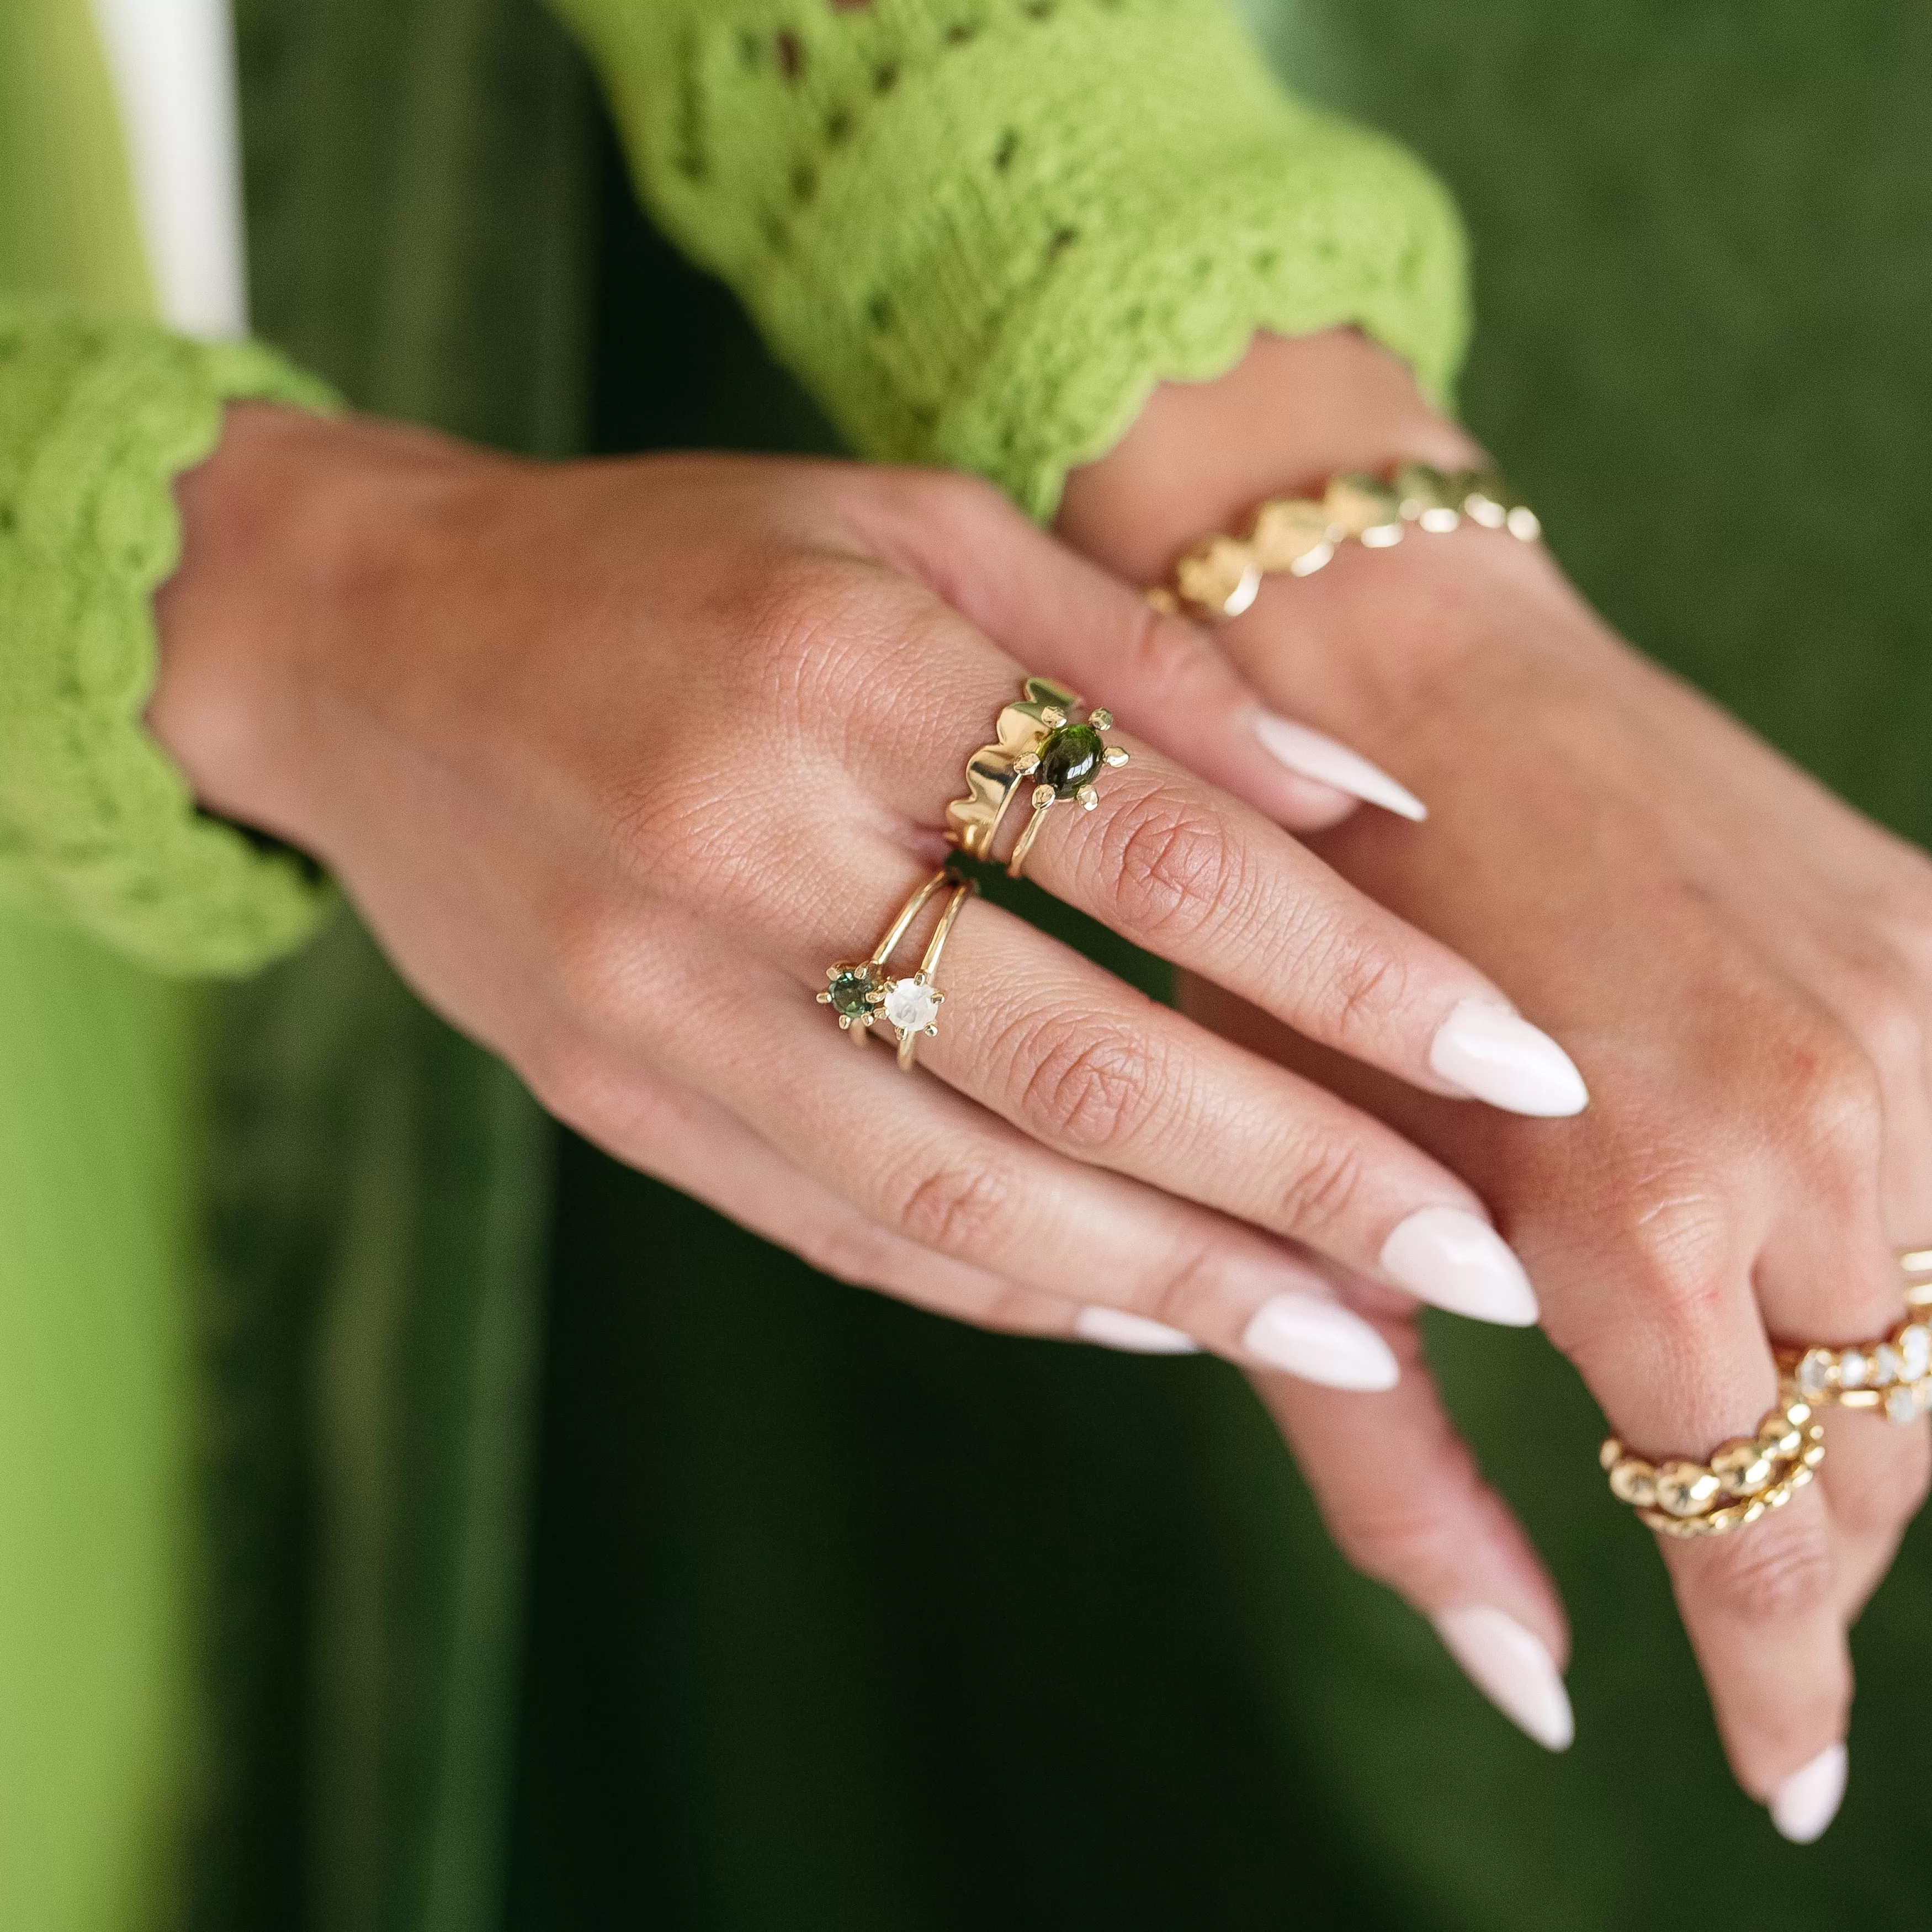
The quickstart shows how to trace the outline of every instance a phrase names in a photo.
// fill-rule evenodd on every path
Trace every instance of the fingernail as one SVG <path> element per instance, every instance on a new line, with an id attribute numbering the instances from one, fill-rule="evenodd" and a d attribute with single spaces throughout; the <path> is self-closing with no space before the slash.
<path id="1" fill-rule="evenodd" d="M 1267 1364 L 1315 1382 L 1356 1390 L 1382 1390 L 1394 1387 L 1400 1379 L 1400 1367 L 1385 1342 L 1371 1325 L 1336 1303 L 1300 1294 L 1282 1293 L 1273 1297 L 1256 1312 L 1244 1334 L 1243 1346 L 1248 1352 Z"/>
<path id="2" fill-rule="evenodd" d="M 1780 1783 L 1770 1801 L 1769 1811 L 1775 1828 L 1787 1840 L 1800 1844 L 1813 1843 L 1822 1834 L 1838 1812 L 1844 1796 L 1848 1772 L 1848 1754 L 1844 1743 L 1833 1744 Z"/>
<path id="3" fill-rule="evenodd" d="M 1437 1074 L 1472 1096 L 1520 1114 L 1549 1118 L 1570 1116 L 1582 1111 L 1588 1102 L 1588 1091 L 1580 1072 L 1564 1051 L 1550 1036 L 1510 1010 L 1480 999 L 1470 998 L 1459 1003 L 1437 1031 L 1430 1051 L 1430 1065 Z"/>
<path id="4" fill-rule="evenodd" d="M 1190 1354 L 1201 1352 L 1196 1339 L 1178 1328 L 1116 1308 L 1093 1305 L 1082 1308 L 1074 1323 L 1074 1334 L 1082 1340 L 1108 1348 L 1147 1354 Z"/>
<path id="5" fill-rule="evenodd" d="M 1534 1741 L 1553 1752 L 1566 1750 L 1574 1739 L 1574 1715 L 1565 1687 L 1549 1652 L 1532 1633 L 1501 1610 L 1487 1605 L 1468 1605 L 1441 1612 L 1431 1620 L 1444 1647 L 1486 1697 Z"/>
<path id="6" fill-rule="evenodd" d="M 1324 783 L 1412 820 L 1420 821 L 1427 818 L 1426 807 L 1403 786 L 1361 755 L 1325 734 L 1258 707 L 1252 716 L 1253 730 L 1262 746 L 1280 763 L 1299 776 Z"/>
<path id="7" fill-rule="evenodd" d="M 1478 1322 L 1500 1322 L 1505 1328 L 1533 1328 L 1541 1313 L 1528 1276 L 1508 1243 L 1487 1222 L 1458 1208 L 1418 1208 L 1382 1244 L 1382 1270 L 1394 1283 L 1421 1300 Z"/>

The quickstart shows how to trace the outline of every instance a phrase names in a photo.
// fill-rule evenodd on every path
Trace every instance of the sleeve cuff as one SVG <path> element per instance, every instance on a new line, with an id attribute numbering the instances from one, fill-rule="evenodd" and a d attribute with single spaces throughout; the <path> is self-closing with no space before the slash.
<path id="1" fill-rule="evenodd" d="M 141 722 L 158 667 L 152 598 L 179 560 L 180 533 L 172 480 L 213 451 L 229 400 L 259 398 L 321 410 L 335 406 L 328 391 L 258 344 L 192 343 L 143 324 L 12 305 L 0 308 L 0 906 L 82 929 L 137 962 L 168 974 L 239 975 L 294 947 L 314 928 L 332 902 L 331 888 L 304 860 L 199 812 L 184 778 Z"/>
<path id="2" fill-rule="evenodd" d="M 1004 0 L 976 8 L 912 0 L 814 8 L 762 28 L 764 7 L 718 9 L 678 38 L 643 45 L 636 5 L 568 0 L 600 43 L 647 194 L 683 244 L 734 283 L 774 344 L 824 401 L 855 447 L 877 457 L 964 466 L 992 477 L 1036 516 L 1052 514 L 1066 470 L 1111 447 L 1159 381 L 1207 380 L 1232 366 L 1258 329 L 1289 334 L 1358 324 L 1407 360 L 1437 398 L 1445 394 L 1466 336 L 1464 244 L 1454 207 L 1432 175 L 1394 143 L 1302 106 L 1283 93 L 1222 0 Z"/>

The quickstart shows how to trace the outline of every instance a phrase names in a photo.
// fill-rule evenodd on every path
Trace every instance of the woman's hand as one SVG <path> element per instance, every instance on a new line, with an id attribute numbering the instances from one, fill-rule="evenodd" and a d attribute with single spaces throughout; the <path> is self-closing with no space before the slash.
<path id="1" fill-rule="evenodd" d="M 984 903 L 967 907 L 944 958 L 950 1003 L 920 1058 L 938 1078 L 905 1079 L 886 1053 L 855 1052 L 813 998 L 832 960 L 863 956 L 910 890 L 944 854 L 938 832 L 970 753 L 1029 671 L 1065 677 L 1118 710 L 1132 762 L 1103 776 L 1096 809 L 1051 814 L 1029 868 L 1047 889 L 1322 1041 L 1444 1097 L 1479 1086 L 1546 1108 L 1582 1104 L 1574 1070 L 1478 973 L 1342 884 L 1276 824 L 1156 749 L 1180 750 L 1278 815 L 1334 816 L 1335 803 L 1274 763 L 1248 727 L 1252 698 L 1189 626 L 1151 623 L 1136 598 L 1041 536 L 986 488 L 952 478 L 841 466 L 683 458 L 544 467 L 496 458 L 416 433 L 256 408 L 235 411 L 218 454 L 184 482 L 184 562 L 160 601 L 164 670 L 148 715 L 209 807 L 288 838 L 327 863 L 424 997 L 517 1066 L 555 1112 L 616 1154 L 688 1188 L 824 1266 L 986 1324 L 1221 1353 L 1349 1388 L 1387 1387 L 1396 1366 L 1375 1326 L 1345 1306 L 1310 1254 L 1381 1284 L 1502 1321 L 1534 1318 L 1530 1286 L 1468 1187 L 1381 1124 L 1138 994 L 1018 919 Z"/>
<path id="2" fill-rule="evenodd" d="M 1904 1315 L 1893 1248 L 1932 1236 L 1932 868 L 1605 631 L 1540 550 L 1468 526 L 1374 554 L 1351 547 L 1308 580 L 1271 582 L 1250 614 L 1216 633 L 1228 658 L 1258 688 L 1383 759 L 1430 802 L 1430 824 L 1402 838 L 1370 816 L 1327 836 L 1320 848 L 1353 882 L 1486 964 L 1579 1052 L 1594 1100 L 1582 1118 L 1538 1127 L 1437 1102 L 1309 1046 L 1224 991 L 1197 983 L 1186 1004 L 1198 1018 L 1349 1095 L 1451 1164 L 1480 1190 L 1538 1278 L 1546 1333 L 1578 1364 L 1618 1434 L 1648 1454 L 1697 1456 L 1752 1428 L 1774 1397 L 1773 1342 L 1850 1343 L 1883 1336 Z M 1845 1636 L 1926 1491 L 1928 1430 L 1833 1409 L 1820 1481 L 1784 1511 L 1728 1538 L 1662 1545 L 1736 1773 L 1790 1836 L 1816 1836 L 1836 1808 L 1851 1684 Z M 1395 364 L 1352 338 L 1264 344 L 1220 392 L 1169 392 L 1069 504 L 1074 534 L 1122 571 L 1157 577 L 1174 548 L 1258 496 L 1406 454 L 1466 461 L 1458 431 L 1428 416 Z M 1270 1392 L 1292 1437 L 1318 1442 L 1351 1486 L 1326 1491 L 1360 1562 L 1430 1611 L 1495 1603 L 1546 1634 L 1560 1625 L 1546 1582 L 1526 1600 L 1522 1533 L 1480 1484 L 1418 1374 L 1378 1403 L 1346 1408 L 1282 1384 Z M 1214 478 L 1192 507 L 1161 499 L 1180 446 Z M 1277 429 L 1270 478 L 1238 426 L 1269 418 Z M 1442 1458 L 1418 1495 L 1418 1437 L 1432 1431 Z"/>

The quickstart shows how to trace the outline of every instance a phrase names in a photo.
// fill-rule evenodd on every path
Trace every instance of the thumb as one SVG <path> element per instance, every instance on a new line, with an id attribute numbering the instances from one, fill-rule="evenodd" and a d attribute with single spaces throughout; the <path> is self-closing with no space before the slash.
<path id="1" fill-rule="evenodd" d="M 992 487 L 954 473 L 899 471 L 874 472 L 881 487 L 866 518 L 869 533 L 893 562 L 916 576 L 1033 674 L 1053 677 L 1111 710 L 1126 728 L 1292 830 L 1316 830 L 1337 823 L 1364 800 L 1414 820 L 1426 817 L 1426 807 L 1394 778 L 1336 740 L 1269 710 L 1220 651 L 1208 631 L 1180 616 L 1156 612 L 1138 592 L 1038 530 Z"/>

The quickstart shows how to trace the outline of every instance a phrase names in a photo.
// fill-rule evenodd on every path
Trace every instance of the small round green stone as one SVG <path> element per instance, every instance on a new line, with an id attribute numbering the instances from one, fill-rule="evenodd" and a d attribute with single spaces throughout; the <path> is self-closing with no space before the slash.
<path id="1" fill-rule="evenodd" d="M 861 968 L 842 972 L 829 982 L 828 990 L 833 1010 L 844 1017 L 856 1019 L 874 1010 L 874 1003 L 870 996 L 877 990 L 875 981 L 868 970 Z"/>
<path id="2" fill-rule="evenodd" d="M 1089 723 L 1065 724 L 1051 732 L 1040 746 L 1036 780 L 1052 786 L 1058 799 L 1072 800 L 1082 787 L 1091 783 L 1104 767 L 1106 746 L 1100 732 Z"/>

